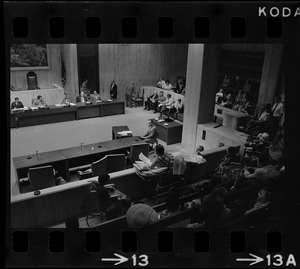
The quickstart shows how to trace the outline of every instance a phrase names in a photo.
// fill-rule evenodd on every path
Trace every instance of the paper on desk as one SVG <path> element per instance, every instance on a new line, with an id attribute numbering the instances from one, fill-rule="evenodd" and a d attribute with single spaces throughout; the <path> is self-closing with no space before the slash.
<path id="1" fill-rule="evenodd" d="M 169 124 L 167 123 L 162 124 L 165 126 L 169 126 Z"/>
<path id="2" fill-rule="evenodd" d="M 159 122 L 164 122 L 164 119 L 160 119 L 160 120 L 157 121 Z"/>
<path id="3" fill-rule="evenodd" d="M 55 104 L 56 107 L 61 107 L 63 105 L 59 104 Z"/>
<path id="4" fill-rule="evenodd" d="M 133 132 L 129 130 L 130 131 L 121 131 L 116 133 L 120 135 L 122 136 L 126 136 L 131 133 Z"/>
<path id="5" fill-rule="evenodd" d="M 141 152 L 139 155 L 139 159 L 143 162 L 147 164 L 150 164 L 152 162 Z"/>
<path id="6" fill-rule="evenodd" d="M 112 99 L 107 99 L 107 101 L 112 101 Z"/>
<path id="7" fill-rule="evenodd" d="M 76 104 L 71 102 L 70 104 L 71 106 L 75 106 Z"/>

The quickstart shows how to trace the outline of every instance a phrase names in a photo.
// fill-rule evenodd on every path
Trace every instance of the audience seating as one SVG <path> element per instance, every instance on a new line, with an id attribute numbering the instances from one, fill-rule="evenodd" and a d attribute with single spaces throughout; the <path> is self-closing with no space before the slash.
<path id="1" fill-rule="evenodd" d="M 32 190 L 38 190 L 48 188 L 54 186 L 55 186 L 55 181 L 54 174 L 55 176 L 55 171 L 51 165 L 50 165 L 48 166 L 47 166 L 31 168 L 28 170 L 28 176 Z"/>
<path id="2" fill-rule="evenodd" d="M 134 163 L 134 162 L 139 160 L 139 154 L 142 153 L 147 157 L 148 157 L 149 153 L 149 144 L 147 143 L 144 143 L 140 144 L 135 144 L 131 145 L 130 152 L 128 157 L 131 162 Z"/>

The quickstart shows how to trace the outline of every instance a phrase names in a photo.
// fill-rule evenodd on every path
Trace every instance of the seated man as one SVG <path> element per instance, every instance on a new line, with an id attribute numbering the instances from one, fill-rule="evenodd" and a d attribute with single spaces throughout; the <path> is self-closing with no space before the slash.
<path id="1" fill-rule="evenodd" d="M 220 104 L 221 104 L 222 100 L 224 96 L 224 91 L 221 87 L 219 90 L 220 91 L 216 93 L 215 99 L 215 103 Z"/>
<path id="2" fill-rule="evenodd" d="M 157 113 L 161 107 L 163 102 L 167 99 L 164 97 L 164 93 L 162 90 L 159 94 L 159 95 L 156 101 L 155 102 L 154 104 L 153 102 L 154 113 Z"/>
<path id="3" fill-rule="evenodd" d="M 62 101 L 61 104 L 65 104 L 68 105 L 72 102 L 69 97 L 69 94 L 65 94 L 65 96 Z"/>
<path id="4" fill-rule="evenodd" d="M 16 97 L 14 102 L 12 102 L 11 107 L 11 109 L 14 109 L 23 108 L 24 106 L 21 101 L 20 102 L 18 97 Z"/>
<path id="5" fill-rule="evenodd" d="M 111 177 L 107 174 L 103 174 L 98 177 L 98 181 L 93 181 L 90 186 L 90 191 L 96 191 L 98 195 L 100 202 L 101 207 L 109 206 L 113 203 L 112 202 L 110 199 L 110 192 L 112 192 L 112 188 L 105 187 L 104 184 L 105 186 L 108 182 L 110 178 Z"/>
<path id="6" fill-rule="evenodd" d="M 76 97 L 76 103 L 86 103 L 84 102 L 88 101 L 88 99 L 84 92 L 82 90 L 80 94 L 80 95 Z"/>
<path id="7" fill-rule="evenodd" d="M 159 132 L 158 131 L 152 122 L 150 121 L 148 124 L 148 130 L 142 139 L 146 142 L 150 144 L 152 144 L 156 142 L 159 135 Z"/>
<path id="8" fill-rule="evenodd" d="M 165 85 L 163 89 L 168 90 L 173 90 L 173 87 L 171 83 L 167 80 L 166 79 Z"/>
<path id="9" fill-rule="evenodd" d="M 165 80 L 164 82 L 163 78 L 160 78 L 159 82 L 157 83 L 157 87 L 164 89 L 165 85 Z"/>
<path id="10" fill-rule="evenodd" d="M 174 161 L 174 157 L 172 154 L 165 152 L 165 150 L 163 146 L 159 144 L 159 145 L 156 146 L 155 150 L 156 154 L 153 161 L 149 164 L 149 169 L 153 169 L 155 167 L 167 167 L 172 170 Z"/>
<path id="11" fill-rule="evenodd" d="M 47 106 L 46 102 L 44 101 L 41 95 L 37 96 L 37 99 L 33 99 L 32 102 L 32 106 L 35 107 L 42 107 Z"/>
<path id="12" fill-rule="evenodd" d="M 171 115 L 173 115 L 174 119 L 177 119 L 177 115 L 180 113 L 183 113 L 184 109 L 184 105 L 181 99 L 179 98 L 173 105 L 169 110 L 168 117 Z"/>
<path id="13" fill-rule="evenodd" d="M 167 94 L 167 96 L 166 100 L 162 103 L 160 116 L 162 116 L 163 113 L 166 113 L 171 109 L 174 102 L 173 98 L 172 98 L 171 94 Z"/>
<path id="14" fill-rule="evenodd" d="M 155 92 L 149 97 L 147 99 L 145 102 L 145 106 L 144 110 L 148 110 L 148 111 L 152 108 L 153 108 L 155 102 L 157 101 L 158 97 L 157 91 L 153 91 Z"/>
<path id="15" fill-rule="evenodd" d="M 100 96 L 101 95 L 96 92 L 97 91 L 92 91 L 94 92 L 90 95 L 90 100 L 91 102 L 95 102 L 99 100 L 101 100 Z"/>

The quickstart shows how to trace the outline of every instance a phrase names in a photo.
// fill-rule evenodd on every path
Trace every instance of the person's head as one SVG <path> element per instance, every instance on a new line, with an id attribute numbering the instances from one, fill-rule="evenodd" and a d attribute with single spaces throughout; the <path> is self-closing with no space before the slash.
<path id="1" fill-rule="evenodd" d="M 102 186 L 107 184 L 110 178 L 109 174 L 101 174 L 103 175 L 99 175 L 98 178 L 98 182 L 101 186 L 102 184 Z"/>
<path id="2" fill-rule="evenodd" d="M 115 82 L 116 81 L 112 80 L 111 84 L 114 84 Z"/>
<path id="3" fill-rule="evenodd" d="M 234 155 L 235 157 L 237 153 L 236 152 L 236 148 L 231 146 L 229 148 L 228 146 L 227 152 L 229 155 L 234 157 Z"/>
<path id="4" fill-rule="evenodd" d="M 168 212 L 173 212 L 178 210 L 179 204 L 179 200 L 180 194 L 178 188 L 172 187 L 171 187 L 167 195 L 165 203 L 166 203 L 166 207 Z"/>
<path id="5" fill-rule="evenodd" d="M 98 93 L 95 91 L 93 91 L 93 94 L 96 95 Z"/>
<path id="6" fill-rule="evenodd" d="M 180 98 L 177 100 L 179 104 L 180 102 L 181 104 L 182 100 Z"/>
<path id="7" fill-rule="evenodd" d="M 67 98 L 69 98 L 69 94 L 66 93 L 65 96 Z"/>
<path id="8" fill-rule="evenodd" d="M 270 103 L 267 103 L 264 108 L 265 108 L 266 112 L 267 111 L 271 110 L 272 107 Z"/>
<path id="9" fill-rule="evenodd" d="M 148 127 L 151 128 L 153 127 L 153 122 L 151 121 L 148 122 Z"/>
<path id="10" fill-rule="evenodd" d="M 86 79 L 84 79 L 83 83 L 87 83 L 89 81 Z"/>
<path id="11" fill-rule="evenodd" d="M 162 156 L 163 155 L 165 151 L 163 146 L 160 144 L 158 144 L 155 149 L 156 153 L 158 156 Z"/>
<path id="12" fill-rule="evenodd" d="M 170 82 L 167 80 L 164 82 L 168 85 Z"/>
<path id="13" fill-rule="evenodd" d="M 41 101 L 42 100 L 42 96 L 40 95 L 36 97 L 38 98 L 37 99 Z"/>
<path id="14" fill-rule="evenodd" d="M 204 151 L 204 147 L 200 145 L 196 148 L 196 152 L 198 155 L 201 154 L 202 151 Z"/>
<path id="15" fill-rule="evenodd" d="M 68 217 L 65 222 L 66 229 L 70 230 L 74 229 L 78 229 L 79 227 L 79 223 L 78 218 L 73 216 L 74 217 Z"/>
<path id="16" fill-rule="evenodd" d="M 128 223 L 129 228 L 141 228 L 146 225 L 154 222 L 158 220 L 158 215 L 156 211 L 151 207 L 145 204 L 134 204 L 127 210 L 126 215 L 127 225 Z"/>
<path id="17" fill-rule="evenodd" d="M 15 102 L 19 102 L 19 98 L 17 97 L 15 97 Z"/>
<path id="18" fill-rule="evenodd" d="M 275 99 L 276 104 L 277 103 L 281 102 L 281 97 L 280 96 L 276 96 Z"/>
<path id="19" fill-rule="evenodd" d="M 170 99 L 171 98 L 171 94 L 167 94 L 167 98 Z"/>
<path id="20" fill-rule="evenodd" d="M 82 97 L 86 94 L 82 91 L 81 90 L 80 94 Z"/>
<path id="21" fill-rule="evenodd" d="M 223 91 L 223 88 L 220 88 L 219 91 L 221 93 L 223 93 L 224 89 Z"/>
<path id="22" fill-rule="evenodd" d="M 225 202 L 227 197 L 228 192 L 227 192 L 226 188 L 222 187 L 217 187 L 213 189 L 212 194 L 220 198 L 222 202 Z"/>
<path id="23" fill-rule="evenodd" d="M 269 134 L 265 132 L 263 133 L 258 134 L 258 138 L 263 142 L 268 142 L 269 140 Z"/>
<path id="24" fill-rule="evenodd" d="M 213 227 L 217 226 L 225 209 L 224 205 L 220 198 L 212 194 L 211 194 L 204 196 L 202 203 L 202 210 L 204 219 L 207 226 Z"/>

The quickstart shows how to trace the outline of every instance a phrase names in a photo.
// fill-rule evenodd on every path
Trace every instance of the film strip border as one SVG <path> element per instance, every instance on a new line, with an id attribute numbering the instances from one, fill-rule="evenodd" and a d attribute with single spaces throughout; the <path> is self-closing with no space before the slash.
<path id="1" fill-rule="evenodd" d="M 111 260 L 112 263 L 108 263 L 115 253 L 124 257 L 128 259 L 126 266 L 135 266 L 140 256 L 145 255 L 149 265 L 155 266 L 160 265 L 193 267 L 218 266 L 229 265 L 239 267 L 247 266 L 253 262 L 261 263 L 260 266 L 298 266 L 300 261 L 295 252 L 296 239 L 300 239 L 298 233 L 283 233 L 276 231 L 263 232 L 253 231 L 239 231 L 227 232 L 215 231 L 211 232 L 189 229 L 167 230 L 156 232 L 145 233 L 133 231 L 114 231 L 62 230 L 19 231 L 10 232 L 10 244 L 7 249 L 9 254 L 6 258 L 14 257 L 13 265 L 33 265 L 46 266 L 57 265 L 66 266 L 78 265 L 79 261 L 88 266 L 97 265 L 113 266 L 117 260 Z"/>
<path id="2" fill-rule="evenodd" d="M 21 42 L 42 41 L 46 43 L 113 43 L 117 42 L 128 43 L 179 43 L 238 42 L 242 43 L 255 42 L 264 43 L 284 42 L 292 40 L 296 35 L 294 31 L 299 24 L 300 6 L 293 2 L 282 3 L 278 2 L 267 3 L 261 2 L 251 2 L 245 3 L 233 2 L 229 4 L 225 2 L 204 3 L 198 2 L 173 2 L 155 3 L 147 2 L 143 3 L 105 2 L 100 3 L 64 2 L 53 2 L 49 3 L 37 2 L 11 2 L 4 5 L 5 18 L 6 40 L 10 42 Z"/>

